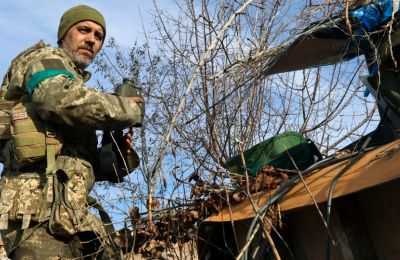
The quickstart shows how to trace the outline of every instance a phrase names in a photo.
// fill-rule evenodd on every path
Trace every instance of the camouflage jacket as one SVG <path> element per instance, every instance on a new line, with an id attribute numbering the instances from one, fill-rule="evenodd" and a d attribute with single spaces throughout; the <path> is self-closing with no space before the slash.
<path id="1" fill-rule="evenodd" d="M 99 161 L 97 143 L 96 130 L 117 130 L 136 124 L 140 119 L 141 113 L 138 104 L 126 98 L 100 92 L 86 87 L 84 82 L 88 74 L 78 69 L 63 49 L 46 46 L 41 41 L 40 46 L 25 52 L 14 60 L 4 78 L 0 95 L 3 100 L 18 100 L 27 95 L 34 106 L 39 119 L 52 126 L 57 134 L 62 136 L 63 146 L 61 152 L 57 157 L 53 169 L 46 173 L 46 160 L 22 166 L 15 159 L 12 140 L 1 141 L 2 152 L 1 156 L 4 162 L 1 184 L 0 211 L 0 227 L 7 251 L 11 251 L 17 244 L 16 238 L 21 230 L 29 230 L 32 224 L 50 220 L 50 230 L 55 234 L 63 236 L 70 236 L 77 232 L 88 231 L 94 231 L 101 236 L 105 235 L 99 221 L 87 211 L 87 196 L 93 187 L 95 180 L 104 180 L 104 176 L 96 175 Z"/>

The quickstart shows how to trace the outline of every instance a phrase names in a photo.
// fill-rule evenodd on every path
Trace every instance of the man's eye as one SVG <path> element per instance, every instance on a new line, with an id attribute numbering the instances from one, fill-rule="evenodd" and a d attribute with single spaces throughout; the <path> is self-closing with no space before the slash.
<path id="1" fill-rule="evenodd" d="M 104 36 L 100 34 L 95 34 L 96 39 L 100 41 L 102 41 Z"/>
<path id="2" fill-rule="evenodd" d="M 77 30 L 80 32 L 83 33 L 88 33 L 89 31 L 89 30 L 85 28 L 82 28 Z"/>

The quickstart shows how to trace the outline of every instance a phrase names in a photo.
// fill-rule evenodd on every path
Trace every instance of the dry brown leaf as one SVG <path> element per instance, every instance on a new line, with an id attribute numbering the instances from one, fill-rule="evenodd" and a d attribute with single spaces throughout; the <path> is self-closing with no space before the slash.
<path id="1" fill-rule="evenodd" d="M 129 215 L 131 219 L 138 219 L 140 218 L 139 209 L 139 208 L 135 206 L 129 209 Z"/>

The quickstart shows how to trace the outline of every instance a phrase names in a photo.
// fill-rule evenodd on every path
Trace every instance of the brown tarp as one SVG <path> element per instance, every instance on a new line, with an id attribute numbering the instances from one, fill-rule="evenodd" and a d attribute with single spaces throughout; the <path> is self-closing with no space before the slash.
<path id="1" fill-rule="evenodd" d="M 301 39 L 296 42 L 290 47 L 288 48 L 286 52 L 279 56 L 267 70 L 264 71 L 265 75 L 270 75 L 278 73 L 305 69 L 329 64 L 333 64 L 345 59 L 344 57 L 350 53 L 355 53 L 357 50 L 350 46 L 348 41 L 345 39 L 335 39 L 308 38 L 304 39 Z"/>
<path id="2" fill-rule="evenodd" d="M 379 147 L 371 151 L 367 152 L 342 175 L 336 186 L 333 195 L 334 198 L 342 196 L 384 183 L 400 177 L 400 139 Z M 330 187 L 334 178 L 345 166 L 350 160 L 346 160 L 319 170 L 306 178 L 305 183 L 301 182 L 297 183 L 286 195 L 279 204 L 281 211 L 285 211 L 313 204 L 313 197 L 317 203 L 323 202 L 327 200 Z M 205 222 L 210 222 L 235 221 L 255 217 L 255 212 L 249 200 L 242 201 L 242 203 L 226 208 L 219 213 L 206 219 Z M 258 193 L 252 197 L 256 204 L 260 209 L 268 200 L 273 192 Z M 305 184 L 309 188 L 312 196 L 306 191 Z"/>
<path id="3" fill-rule="evenodd" d="M 267 75 L 304 69 L 326 65 L 334 64 L 342 61 L 351 59 L 362 54 L 359 48 L 357 40 L 348 31 L 348 27 L 345 21 L 344 17 L 335 17 L 326 19 L 312 24 L 301 33 L 289 44 L 283 47 L 283 51 L 278 54 L 268 63 L 263 67 L 262 74 Z"/>

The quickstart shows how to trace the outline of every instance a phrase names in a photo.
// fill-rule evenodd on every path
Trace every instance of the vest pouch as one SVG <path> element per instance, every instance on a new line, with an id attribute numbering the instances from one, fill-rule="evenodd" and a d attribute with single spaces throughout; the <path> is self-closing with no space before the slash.
<path id="1" fill-rule="evenodd" d="M 13 106 L 14 106 L 15 102 L 13 101 L 0 100 L 0 140 L 6 140 L 11 139 L 11 128 L 10 130 L 11 120 L 10 113 Z"/>
<path id="2" fill-rule="evenodd" d="M 8 228 L 8 223 L 9 219 L 14 220 L 16 219 L 16 207 L 14 207 L 14 201 L 17 196 L 18 187 L 17 183 L 14 179 L 5 177 L 2 177 L 1 182 L 0 206 L 0 230 L 3 230 Z"/>
<path id="3" fill-rule="evenodd" d="M 87 192 L 86 186 L 84 180 L 78 175 L 74 175 L 69 178 L 67 176 L 62 170 L 58 170 L 54 177 L 54 200 L 49 223 L 49 229 L 52 234 L 64 237 L 69 237 L 79 231 L 80 226 L 83 223 L 87 224 L 88 211 L 86 198 Z"/>
<path id="4" fill-rule="evenodd" d="M 47 128 L 44 123 L 38 116 L 35 111 L 33 104 L 29 102 L 22 103 L 19 103 L 14 106 L 11 111 L 11 134 L 13 142 L 16 160 L 22 165 L 42 160 L 46 158 L 46 154 L 50 147 L 54 156 L 58 155 L 62 147 L 60 137 L 56 135 L 54 131 L 49 131 L 48 125 Z"/>
<path id="5" fill-rule="evenodd" d="M 32 220 L 38 222 L 39 222 L 40 211 L 42 207 L 43 197 L 42 187 L 39 175 L 35 173 L 26 173 L 11 177 L 3 176 L 1 182 L 0 209 L 1 218 L 0 225 L 0 229 L 6 229 L 9 220 L 14 221 L 22 221 L 22 229 L 28 228 Z"/>
<path id="6" fill-rule="evenodd" d="M 69 237 L 75 234 L 76 232 L 75 227 L 74 229 L 73 217 L 74 219 L 73 211 L 66 206 L 62 201 L 58 201 L 53 204 L 51 218 L 50 216 L 49 229 L 51 233 L 51 234 L 56 235 L 63 237 Z"/>

